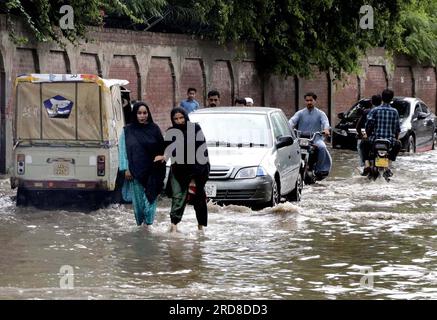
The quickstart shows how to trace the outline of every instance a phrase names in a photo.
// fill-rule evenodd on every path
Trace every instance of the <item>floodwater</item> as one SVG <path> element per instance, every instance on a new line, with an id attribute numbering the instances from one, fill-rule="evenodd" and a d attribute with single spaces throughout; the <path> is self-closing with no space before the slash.
<path id="1" fill-rule="evenodd" d="M 85 213 L 69 210 L 48 211 L 32 208 L 16 208 L 13 200 L 14 192 L 5 178 L 0 181 L 0 299 L 437 299 L 437 151 L 399 157 L 394 166 L 394 176 L 389 184 L 382 179 L 373 182 L 359 176 L 355 168 L 358 162 L 356 151 L 332 150 L 334 169 L 329 178 L 313 186 L 305 186 L 301 203 L 287 203 L 260 211 L 252 211 L 245 207 L 235 206 L 221 207 L 210 204 L 209 224 L 204 233 L 199 233 L 192 206 L 187 209 L 180 225 L 180 232 L 174 235 L 169 233 L 169 200 L 161 201 L 153 229 L 148 231 L 135 225 L 132 209 L 127 205 L 115 205 L 109 208 Z"/>

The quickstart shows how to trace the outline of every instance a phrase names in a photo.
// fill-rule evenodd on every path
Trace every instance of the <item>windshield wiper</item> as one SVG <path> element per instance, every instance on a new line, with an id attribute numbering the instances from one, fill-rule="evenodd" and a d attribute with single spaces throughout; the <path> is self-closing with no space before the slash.
<path id="1" fill-rule="evenodd" d="M 212 146 L 220 147 L 221 146 L 231 147 L 231 142 L 221 141 L 209 141 L 208 140 L 207 145 Z"/>
<path id="2" fill-rule="evenodd" d="M 208 141 L 207 144 L 209 146 L 214 146 L 218 147 L 222 146 L 222 147 L 226 146 L 227 147 L 239 147 L 237 148 L 246 147 L 250 147 L 250 148 L 259 146 L 260 147 L 265 147 L 268 145 L 266 144 L 261 143 L 245 142 L 235 142 L 217 141 Z"/>
<path id="3" fill-rule="evenodd" d="M 244 147 L 249 146 L 250 148 L 260 146 L 258 147 L 263 147 L 267 146 L 267 144 L 259 143 L 247 142 L 243 142 L 245 143 L 238 143 L 238 147 Z"/>

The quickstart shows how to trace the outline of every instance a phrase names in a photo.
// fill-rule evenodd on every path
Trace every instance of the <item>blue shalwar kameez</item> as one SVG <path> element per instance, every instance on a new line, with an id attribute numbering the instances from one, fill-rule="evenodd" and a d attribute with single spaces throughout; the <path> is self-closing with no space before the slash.
<path id="1" fill-rule="evenodd" d="M 125 184 L 126 184 L 130 194 L 132 201 L 133 208 L 135 216 L 136 222 L 138 226 L 144 223 L 148 225 L 152 225 L 155 217 L 157 205 L 157 198 L 151 203 L 148 201 L 144 187 L 135 177 L 132 181 L 125 180 Z M 119 170 L 124 171 L 129 169 L 124 130 L 120 136 L 119 141 Z"/>
<path id="2" fill-rule="evenodd" d="M 289 121 L 291 126 L 303 132 L 308 132 L 312 134 L 330 128 L 329 121 L 325 113 L 321 110 L 315 107 L 311 111 L 306 108 L 298 111 L 294 115 Z M 322 137 L 318 135 L 313 143 L 318 147 L 318 159 L 315 168 L 316 173 L 326 173 L 330 172 L 332 165 L 332 160 Z"/>

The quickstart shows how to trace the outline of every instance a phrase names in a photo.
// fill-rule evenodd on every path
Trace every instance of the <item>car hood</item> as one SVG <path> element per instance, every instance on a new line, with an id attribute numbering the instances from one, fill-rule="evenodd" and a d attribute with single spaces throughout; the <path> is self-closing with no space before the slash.
<path id="1" fill-rule="evenodd" d="M 258 166 L 266 155 L 271 152 L 271 148 L 247 147 L 242 148 L 232 147 L 208 147 L 209 158 L 211 166 L 242 166 L 240 167 Z"/>

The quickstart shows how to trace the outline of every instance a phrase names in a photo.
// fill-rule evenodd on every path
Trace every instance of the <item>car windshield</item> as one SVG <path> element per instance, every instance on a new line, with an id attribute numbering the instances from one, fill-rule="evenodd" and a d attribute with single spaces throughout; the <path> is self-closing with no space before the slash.
<path id="1" fill-rule="evenodd" d="M 345 115 L 345 118 L 348 118 L 349 120 L 353 120 L 360 117 L 361 115 L 361 111 L 366 108 L 370 107 L 371 102 L 367 100 L 363 100 L 365 101 L 361 101 L 357 102 L 354 106 L 353 105 L 350 109 Z"/>
<path id="2" fill-rule="evenodd" d="M 241 147 L 272 147 L 272 141 L 270 129 L 267 116 L 263 114 L 223 113 L 206 114 L 200 113 L 190 113 L 190 121 L 199 123 L 205 136 L 208 146 Z"/>
<path id="3" fill-rule="evenodd" d="M 404 118 L 408 116 L 410 113 L 410 103 L 406 101 L 402 101 L 398 100 L 400 101 L 393 101 L 391 105 L 393 108 L 397 109 L 398 113 L 400 118 Z"/>

